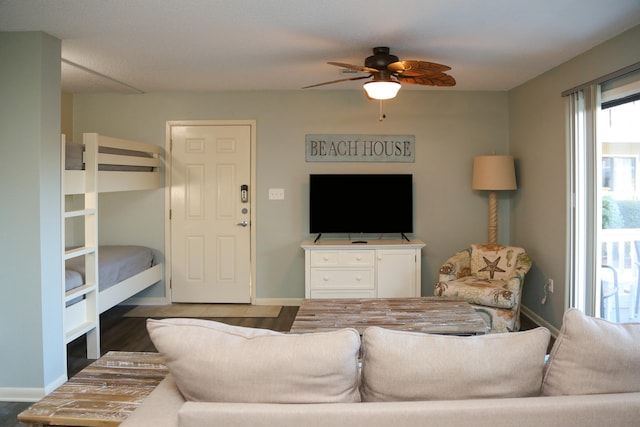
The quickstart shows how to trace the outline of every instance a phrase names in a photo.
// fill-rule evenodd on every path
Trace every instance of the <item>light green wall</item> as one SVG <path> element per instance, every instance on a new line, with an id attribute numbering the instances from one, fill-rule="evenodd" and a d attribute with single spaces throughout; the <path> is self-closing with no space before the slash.
<path id="1" fill-rule="evenodd" d="M 0 33 L 0 136 L 0 198 L 2 205 L 0 227 L 0 340 L 2 347 L 0 354 L 0 398 L 29 399 L 41 397 L 44 392 L 66 380 L 66 362 L 62 326 L 62 309 L 60 217 L 60 123 L 60 41 L 41 33 Z"/>
<path id="2" fill-rule="evenodd" d="M 388 119 L 378 122 L 379 104 L 366 99 L 362 90 L 298 91 L 249 91 L 206 93 L 158 93 L 138 95 L 100 94 L 78 94 L 74 96 L 74 132 L 76 140 L 84 132 L 95 132 L 165 145 L 165 122 L 175 120 L 253 119 L 257 125 L 257 298 L 262 299 L 304 298 L 304 255 L 299 246 L 302 240 L 312 237 L 308 232 L 308 175 L 312 173 L 401 172 L 414 174 L 415 192 L 415 218 L 414 237 L 424 240 L 422 289 L 424 295 L 432 295 L 439 267 L 450 255 L 474 242 L 487 241 L 488 195 L 470 189 L 473 156 L 493 153 L 506 154 L 508 145 L 508 108 L 506 92 L 471 92 L 423 89 L 401 91 L 397 98 L 384 104 Z M 305 163 L 305 135 L 312 133 L 343 134 L 415 134 L 416 148 L 416 163 Z M 101 240 L 145 243 L 164 252 L 164 192 L 158 191 L 144 194 L 115 194 L 100 198 Z M 500 205 L 499 241 L 509 243 L 508 198 L 501 198 Z M 267 197 L 268 188 L 285 188 L 285 201 L 270 201 Z M 152 289 L 146 296 L 159 296 L 159 289 Z"/>
<path id="3" fill-rule="evenodd" d="M 61 92 L 61 133 L 65 135 L 67 139 L 71 140 L 73 131 L 73 94 L 65 92 Z"/>
<path id="4" fill-rule="evenodd" d="M 555 327 L 561 327 L 563 313 L 568 303 L 566 292 L 568 214 L 567 210 L 569 197 L 567 184 L 569 167 L 566 142 L 565 105 L 560 93 L 569 89 L 640 61 L 640 25 L 611 40 L 600 45 L 509 92 L 509 117 L 510 153 L 519 160 L 519 189 L 512 203 L 512 222 L 511 239 L 513 243 L 526 248 L 534 261 L 534 266 L 527 276 L 522 303 Z M 556 291 L 547 299 L 546 305 L 541 304 L 546 278 L 554 278 Z"/>

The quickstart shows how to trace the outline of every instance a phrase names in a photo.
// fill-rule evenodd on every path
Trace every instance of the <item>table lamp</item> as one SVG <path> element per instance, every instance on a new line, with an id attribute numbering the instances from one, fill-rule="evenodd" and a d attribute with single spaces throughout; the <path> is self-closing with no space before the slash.
<path id="1" fill-rule="evenodd" d="M 512 156 L 492 155 L 488 156 L 478 156 L 474 158 L 472 188 L 475 190 L 489 190 L 489 225 L 488 229 L 489 243 L 493 244 L 497 243 L 497 191 L 506 190 L 513 190 L 517 189 L 514 166 L 514 160 Z"/>

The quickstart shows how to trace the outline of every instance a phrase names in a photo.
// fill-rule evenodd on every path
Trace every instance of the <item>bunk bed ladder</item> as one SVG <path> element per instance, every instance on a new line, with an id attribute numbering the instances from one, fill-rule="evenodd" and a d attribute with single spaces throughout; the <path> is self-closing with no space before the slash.
<path id="1" fill-rule="evenodd" d="M 87 348 L 87 358 L 96 359 L 100 357 L 100 336 L 98 300 L 99 294 L 98 253 L 98 211 L 97 174 L 98 136 L 94 134 L 85 135 L 84 163 L 85 189 L 82 202 L 76 199 L 68 200 L 64 190 L 65 136 L 62 135 L 62 213 L 63 277 L 63 305 L 65 342 L 66 344 L 86 334 Z M 83 256 L 85 267 L 85 277 L 84 284 L 69 291 L 65 291 L 65 261 Z M 71 249 L 67 249 L 67 220 L 72 220 L 81 217 L 84 221 L 82 245 Z"/>

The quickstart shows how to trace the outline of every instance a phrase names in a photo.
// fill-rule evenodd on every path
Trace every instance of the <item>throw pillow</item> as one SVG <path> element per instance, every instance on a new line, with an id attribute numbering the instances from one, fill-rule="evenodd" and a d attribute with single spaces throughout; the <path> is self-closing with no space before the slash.
<path id="1" fill-rule="evenodd" d="M 471 274 L 482 279 L 506 279 L 511 278 L 516 265 L 517 257 L 525 251 L 520 248 L 507 246 L 496 244 L 471 244 Z"/>
<path id="2" fill-rule="evenodd" d="M 539 396 L 545 356 L 550 334 L 545 327 L 523 332 L 466 337 L 425 334 L 413 332 L 387 330 L 371 326 L 363 332 L 363 354 L 361 394 L 363 401 L 405 401 L 513 397 Z"/>
<path id="3" fill-rule="evenodd" d="M 346 329 L 330 332 L 295 335 L 259 329 L 236 327 L 212 321 L 197 319 L 170 319 L 158 320 L 148 319 L 147 327 L 153 343 L 163 357 L 178 387 L 187 400 L 194 401 L 264 403 L 328 403 L 360 401 L 358 386 L 358 355 L 361 339 L 356 329 Z"/>
<path id="4" fill-rule="evenodd" d="M 545 369 L 542 390 L 542 395 L 572 395 L 635 392 L 640 392 L 640 323 L 613 323 L 606 320 L 586 316 L 578 309 L 569 309 L 564 315 L 560 333 L 551 351 L 548 364 Z"/>

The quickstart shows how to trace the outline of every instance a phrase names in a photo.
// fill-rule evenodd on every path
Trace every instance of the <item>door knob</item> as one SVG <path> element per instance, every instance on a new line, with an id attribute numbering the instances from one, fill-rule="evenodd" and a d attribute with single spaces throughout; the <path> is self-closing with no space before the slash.
<path id="1" fill-rule="evenodd" d="M 248 221 L 244 221 L 237 223 L 238 226 L 247 227 L 248 225 Z"/>

